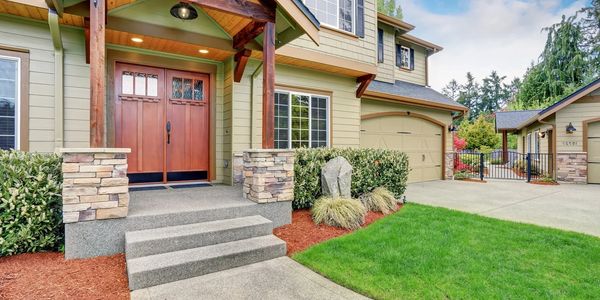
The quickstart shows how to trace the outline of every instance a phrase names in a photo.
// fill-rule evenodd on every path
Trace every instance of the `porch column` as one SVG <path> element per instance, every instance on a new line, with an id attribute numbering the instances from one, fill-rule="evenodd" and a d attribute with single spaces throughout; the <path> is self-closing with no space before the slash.
<path id="1" fill-rule="evenodd" d="M 275 78 L 275 24 L 271 22 L 267 22 L 264 27 L 263 52 L 263 99 L 262 134 L 262 149 L 274 149 L 274 100 Z"/>
<path id="2" fill-rule="evenodd" d="M 91 94 L 90 99 L 90 144 L 92 148 L 105 147 L 104 134 L 104 123 L 105 116 L 104 111 L 105 107 L 106 87 L 106 81 L 105 77 L 106 71 L 105 61 L 106 57 L 105 42 L 106 0 L 90 0 L 89 6 L 90 8 L 90 37 L 89 41 L 90 55 L 90 90 Z"/>
<path id="3" fill-rule="evenodd" d="M 507 163 L 508 161 L 508 143 L 507 130 L 502 130 L 502 159 L 503 163 Z"/>

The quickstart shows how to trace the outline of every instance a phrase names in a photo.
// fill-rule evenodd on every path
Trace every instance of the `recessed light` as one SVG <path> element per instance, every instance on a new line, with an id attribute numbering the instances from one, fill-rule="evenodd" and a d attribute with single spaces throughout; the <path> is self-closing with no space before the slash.
<path id="1" fill-rule="evenodd" d="M 198 50 L 199 53 L 206 54 L 210 52 L 206 49 L 202 49 Z"/>
<path id="2" fill-rule="evenodd" d="M 143 41 L 143 39 L 138 37 L 135 37 L 131 38 L 131 41 L 137 43 L 142 43 Z"/>

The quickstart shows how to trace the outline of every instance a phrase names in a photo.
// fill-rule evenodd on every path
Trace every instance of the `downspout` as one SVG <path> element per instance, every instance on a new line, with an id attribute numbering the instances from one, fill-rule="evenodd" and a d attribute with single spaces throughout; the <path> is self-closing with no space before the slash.
<path id="1" fill-rule="evenodd" d="M 54 93 L 54 106 L 55 110 L 54 117 L 54 144 L 55 148 L 62 148 L 64 145 L 64 63 L 64 54 L 59 22 L 59 17 L 55 10 L 49 9 L 48 14 L 48 22 L 54 48 L 54 84 L 55 88 Z"/>
<path id="2" fill-rule="evenodd" d="M 254 133 L 256 125 L 255 111 L 254 106 L 254 82 L 256 78 L 262 71 L 262 67 L 263 63 L 261 62 L 252 74 L 250 80 L 251 80 L 250 85 L 250 90 L 251 88 L 250 94 L 251 100 L 250 98 L 251 112 L 251 122 L 250 135 L 251 141 L 250 139 L 251 148 L 253 149 L 255 148 L 254 141 Z"/>

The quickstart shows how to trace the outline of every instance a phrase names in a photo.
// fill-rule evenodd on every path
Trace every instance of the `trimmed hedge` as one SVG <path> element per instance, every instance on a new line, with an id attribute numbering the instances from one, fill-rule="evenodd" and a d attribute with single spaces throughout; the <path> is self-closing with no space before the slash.
<path id="1" fill-rule="evenodd" d="M 295 151 L 296 155 L 294 168 L 295 174 L 294 200 L 292 204 L 294 209 L 310 208 L 316 199 L 321 198 L 321 169 L 327 161 L 338 156 L 344 157 L 353 166 L 351 191 L 352 197 L 357 198 L 361 195 L 381 186 L 385 187 L 397 197 L 404 195 L 409 170 L 408 157 L 405 153 L 399 151 L 380 149 L 327 148 L 320 148 L 310 149 L 302 148 Z"/>
<path id="2" fill-rule="evenodd" d="M 64 231 L 62 224 L 62 211 L 61 188 L 62 183 L 61 166 L 61 158 L 54 154 L 42 154 L 0 150 L 0 256 L 5 256 L 28 252 L 35 252 L 45 250 L 57 250 L 63 242 Z"/>

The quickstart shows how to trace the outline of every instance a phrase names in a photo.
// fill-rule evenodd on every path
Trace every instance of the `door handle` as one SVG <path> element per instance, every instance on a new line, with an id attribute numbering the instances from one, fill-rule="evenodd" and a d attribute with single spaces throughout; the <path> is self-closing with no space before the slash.
<path id="1" fill-rule="evenodd" d="M 170 121 L 167 121 L 166 125 L 167 137 L 167 144 L 170 144 L 170 139 L 171 125 Z"/>

